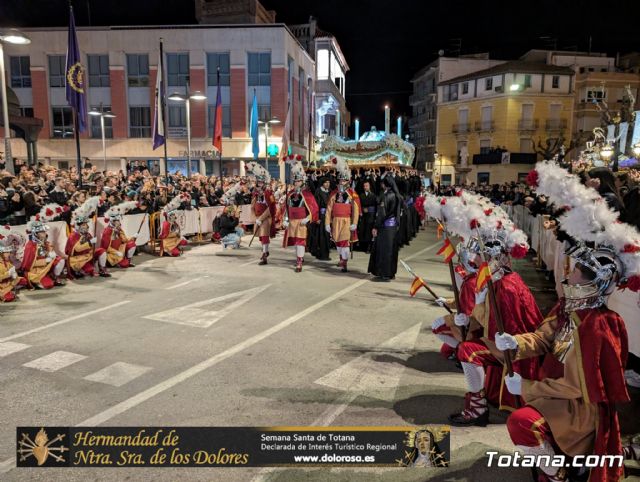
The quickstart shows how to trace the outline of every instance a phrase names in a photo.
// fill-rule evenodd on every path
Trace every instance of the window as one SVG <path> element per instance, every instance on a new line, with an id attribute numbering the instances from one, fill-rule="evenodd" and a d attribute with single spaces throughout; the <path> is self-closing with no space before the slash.
<path id="1" fill-rule="evenodd" d="M 329 51 L 326 49 L 320 49 L 317 53 L 316 59 L 317 65 L 317 76 L 318 80 L 327 79 L 329 78 Z"/>
<path id="2" fill-rule="evenodd" d="M 485 89 L 486 91 L 494 89 L 493 88 L 493 78 L 491 77 L 485 79 Z"/>
<path id="3" fill-rule="evenodd" d="M 11 79 L 11 88 L 27 88 L 31 87 L 30 62 L 30 56 L 21 56 L 19 57 L 10 57 Z"/>
<path id="4" fill-rule="evenodd" d="M 167 66 L 168 86 L 185 86 L 189 75 L 189 57 L 188 53 L 177 53 L 173 54 L 167 54 Z"/>
<path id="5" fill-rule="evenodd" d="M 444 100 L 447 101 L 454 101 L 458 99 L 458 84 L 450 84 L 444 86 Z"/>
<path id="6" fill-rule="evenodd" d="M 525 153 L 530 153 L 534 152 L 533 149 L 533 142 L 532 138 L 520 138 L 520 151 L 518 152 Z"/>
<path id="7" fill-rule="evenodd" d="M 490 181 L 490 173 L 486 172 L 478 172 L 477 177 L 477 184 L 480 185 L 488 185 Z"/>
<path id="8" fill-rule="evenodd" d="M 248 86 L 271 86 L 271 53 L 248 53 Z"/>
<path id="9" fill-rule="evenodd" d="M 298 78 L 299 76 L 298 89 L 298 97 L 299 95 L 298 103 L 299 107 L 298 132 L 298 142 L 303 145 L 305 144 L 304 122 L 305 114 L 307 109 L 305 99 L 304 89 L 305 85 L 305 73 L 303 69 L 299 67 Z"/>
<path id="10" fill-rule="evenodd" d="M 32 107 L 20 107 L 20 115 L 23 117 L 29 117 L 33 118 L 34 116 L 34 111 Z"/>
<path id="11" fill-rule="evenodd" d="M 464 82 L 462 85 L 462 94 L 468 94 L 469 88 L 469 82 Z"/>
<path id="12" fill-rule="evenodd" d="M 129 107 L 130 136 L 132 138 L 138 138 L 151 137 L 151 122 L 150 107 L 146 106 L 142 106 L 138 107 Z"/>
<path id="13" fill-rule="evenodd" d="M 65 87 L 66 59 L 64 55 L 52 55 L 48 57 L 49 69 L 49 87 Z"/>
<path id="14" fill-rule="evenodd" d="M 52 137 L 55 138 L 65 138 L 73 136 L 73 120 L 71 107 L 52 107 L 52 130 L 53 128 Z"/>
<path id="15" fill-rule="evenodd" d="M 89 87 L 109 87 L 110 84 L 109 79 L 109 62 L 108 55 L 88 55 L 88 65 Z"/>
<path id="16" fill-rule="evenodd" d="M 207 53 L 207 62 L 208 86 L 217 86 L 217 73 L 219 67 L 220 79 L 220 86 L 230 86 L 230 57 L 229 53 Z"/>
<path id="17" fill-rule="evenodd" d="M 168 105 L 168 123 L 169 127 L 175 127 L 186 128 L 186 105 Z"/>
<path id="18" fill-rule="evenodd" d="M 231 129 L 231 115 L 230 106 L 223 104 L 222 109 L 222 133 L 223 137 L 230 138 L 232 130 Z M 213 138 L 213 131 L 215 124 L 215 105 L 208 105 L 208 114 L 209 136 Z"/>
<path id="19" fill-rule="evenodd" d="M 560 78 L 560 76 L 559 75 L 556 75 L 552 76 L 552 88 L 556 89 L 559 88 Z"/>
<path id="20" fill-rule="evenodd" d="M 443 174 L 441 180 L 441 185 L 444 186 L 450 186 L 451 184 L 451 178 L 452 178 L 451 174 Z"/>
<path id="21" fill-rule="evenodd" d="M 488 139 L 481 139 L 480 142 L 480 154 L 488 154 L 491 146 L 491 141 Z"/>
<path id="22" fill-rule="evenodd" d="M 93 138 L 102 139 L 100 116 L 91 115 L 90 117 L 91 133 L 91 137 Z M 105 138 L 113 138 L 112 118 L 108 117 L 104 117 L 105 133 Z M 111 110 L 111 106 L 103 106 L 103 112 Z M 100 110 L 100 106 L 91 106 L 92 109 Z"/>
<path id="23" fill-rule="evenodd" d="M 529 88 L 532 86 L 532 82 L 531 75 L 527 74 L 524 77 L 524 88 Z"/>
<path id="24" fill-rule="evenodd" d="M 148 87 L 149 83 L 149 59 L 148 54 L 127 54 L 127 65 L 128 87 Z"/>
<path id="25" fill-rule="evenodd" d="M 606 91 L 602 89 L 594 88 L 588 88 L 586 94 L 586 100 L 589 101 L 605 100 L 607 96 L 606 95 Z"/>

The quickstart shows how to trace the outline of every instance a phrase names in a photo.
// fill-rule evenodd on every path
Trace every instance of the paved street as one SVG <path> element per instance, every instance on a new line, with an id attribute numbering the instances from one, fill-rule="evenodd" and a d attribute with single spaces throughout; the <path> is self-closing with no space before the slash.
<path id="1" fill-rule="evenodd" d="M 439 345 L 429 332 L 431 321 L 443 311 L 430 303 L 424 289 L 413 299 L 408 296 L 410 276 L 402 270 L 392 283 L 372 283 L 365 273 L 368 256 L 356 252 L 348 274 L 340 274 L 334 262 L 311 261 L 309 254 L 302 274 L 293 273 L 293 252 L 274 247 L 267 267 L 258 266 L 259 245 L 230 252 L 209 243 L 193 247 L 181 259 L 153 258 L 145 254 L 136 257 L 137 268 L 117 272 L 109 279 L 82 280 L 52 291 L 23 292 L 20 303 L 1 306 L 0 357 L 2 392 L 0 403 L 0 480 L 42 480 L 42 470 L 13 468 L 16 425 L 146 426 L 394 425 L 446 422 L 446 415 L 461 406 L 465 387 L 462 373 L 438 354 Z M 349 470 L 179 469 L 135 469 L 59 469 L 47 471 L 47 480 L 371 480 L 371 469 Z M 495 473 L 484 470 L 481 456 L 487 448 L 511 449 L 504 425 L 505 416 L 492 411 L 492 424 L 486 428 L 452 429 L 453 464 L 450 470 L 420 472 L 395 469 L 377 470 L 377 480 L 466 480 L 473 472 L 473 480 L 495 480 Z M 430 227 L 400 253 L 440 293 L 449 294 L 447 268 L 436 253 L 441 244 Z M 502 480 L 523 480 L 528 472 L 501 470 Z"/>

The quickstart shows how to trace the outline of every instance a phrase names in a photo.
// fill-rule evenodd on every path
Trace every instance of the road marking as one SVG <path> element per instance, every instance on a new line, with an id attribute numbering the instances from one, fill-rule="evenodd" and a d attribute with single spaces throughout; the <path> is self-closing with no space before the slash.
<path id="1" fill-rule="evenodd" d="M 270 286 L 271 284 L 246 290 L 235 292 L 229 294 L 171 309 L 157 313 L 145 316 L 143 318 L 152 320 L 203 328 L 207 328 L 220 320 L 235 309 L 249 301 L 266 289 Z M 240 298 L 218 311 L 210 311 L 201 309 L 200 307 L 227 300 L 235 298 Z"/>
<path id="2" fill-rule="evenodd" d="M 353 392 L 389 402 L 394 401 L 399 381 L 405 368 L 401 363 L 378 362 L 372 359 L 370 354 L 363 354 L 315 381 L 314 383 L 339 390 Z M 409 354 L 399 353 L 397 352 L 413 350 L 423 323 L 418 323 L 409 329 L 386 341 L 370 351 L 377 356 L 388 354 L 400 359 L 408 358 Z"/>
<path id="3" fill-rule="evenodd" d="M 54 372 L 87 358 L 86 356 L 70 352 L 62 351 L 57 351 L 24 364 L 23 366 L 47 372 Z"/>
<path id="4" fill-rule="evenodd" d="M 267 338 L 272 335 L 279 332 L 312 313 L 367 283 L 369 279 L 362 279 L 286 319 L 266 330 L 228 349 L 205 360 L 162 382 L 123 401 L 81 422 L 75 426 L 93 426 L 101 424 L 133 408 L 155 396 L 185 381 Z"/>
<path id="5" fill-rule="evenodd" d="M 342 290 L 290 317 L 278 324 L 247 340 L 184 371 L 179 374 L 164 381 L 77 424 L 76 426 L 91 426 L 101 424 L 119 415 L 186 380 L 240 352 L 278 332 L 326 305 L 367 283 L 370 279 L 362 279 Z M 349 393 L 341 395 L 338 407 L 332 407 L 325 419 L 330 421 L 326 422 L 327 426 L 336 418 L 357 398 L 358 394 Z M 0 473 L 8 472 L 15 467 L 16 459 L 12 457 L 0 463 Z M 440 245 L 440 241 L 413 254 L 404 260 L 410 260 Z"/>
<path id="6" fill-rule="evenodd" d="M 112 386 L 119 387 L 127 383 L 149 371 L 151 368 L 149 367 L 131 364 L 123 362 L 117 362 L 83 378 L 89 381 L 107 384 Z"/>
<path id="7" fill-rule="evenodd" d="M 165 288 L 165 290 L 170 290 L 184 286 L 185 286 L 193 282 L 198 281 L 204 277 L 197 277 L 199 278 L 195 278 L 179 283 Z"/>
<path id="8" fill-rule="evenodd" d="M 406 261 L 408 261 L 417 257 L 437 247 L 442 245 L 441 241 L 436 243 L 423 249 L 405 258 L 402 258 Z"/>
<path id="9" fill-rule="evenodd" d="M 30 347 L 30 345 L 20 343 L 12 342 L 8 342 L 4 343 L 0 343 L 0 358 L 25 349 Z"/>
<path id="10" fill-rule="evenodd" d="M 111 305 L 94 310 L 69 317 L 62 320 L 35 328 L 22 332 L 2 338 L 0 338 L 0 343 L 12 340 L 18 338 L 50 328 L 64 324 L 104 311 L 121 306 L 131 302 L 129 301 L 122 301 Z"/>
<path id="11" fill-rule="evenodd" d="M 260 261 L 260 258 L 256 258 L 258 259 L 254 259 L 248 262 L 244 263 L 238 266 L 240 267 L 244 267 L 257 262 Z"/>

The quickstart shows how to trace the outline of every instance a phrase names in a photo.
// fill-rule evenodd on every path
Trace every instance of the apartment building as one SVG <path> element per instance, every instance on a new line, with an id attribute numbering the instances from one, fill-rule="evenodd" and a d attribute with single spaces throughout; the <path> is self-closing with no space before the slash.
<path id="1" fill-rule="evenodd" d="M 131 162 L 146 164 L 157 172 L 163 172 L 162 149 L 152 150 L 152 131 L 155 85 L 158 72 L 159 40 L 164 39 L 165 64 L 168 93 L 176 92 L 199 91 L 206 96 L 206 101 L 191 100 L 192 172 L 232 174 L 239 171 L 240 161 L 253 159 L 249 134 L 249 113 L 254 93 L 257 97 L 261 121 L 280 120 L 269 125 L 267 140 L 263 129 L 260 134 L 260 159 L 270 156 L 277 160 L 288 106 L 291 105 L 290 142 L 294 153 L 307 154 L 309 141 L 309 98 L 315 82 L 315 62 L 284 23 L 237 24 L 173 26 L 150 26 L 78 28 L 78 39 L 88 80 L 88 107 L 113 111 L 116 117 L 106 120 L 107 169 L 121 169 Z M 8 84 L 20 105 L 14 108 L 22 117 L 29 116 L 42 120 L 42 127 L 37 137 L 37 159 L 61 167 L 74 166 L 76 158 L 72 114 L 65 97 L 65 57 L 67 46 L 67 28 L 32 29 L 22 29 L 32 39 L 28 46 L 7 45 L 4 50 L 8 74 Z M 184 103 L 168 101 L 168 169 L 187 172 L 186 109 Z M 103 167 L 103 155 L 99 118 L 89 117 L 90 129 L 81 136 L 82 157 Z M 223 154 L 221 160 L 212 149 L 212 135 L 219 68 L 223 105 Z M 12 140 L 13 156 L 25 160 L 29 157 L 26 142 L 17 138 Z M 279 175 L 276 161 L 269 165 L 274 175 Z"/>
<path id="2" fill-rule="evenodd" d="M 458 182 L 477 183 L 499 183 L 523 179 L 536 161 L 535 146 L 540 142 L 546 146 L 546 141 L 561 138 L 569 139 L 572 131 L 574 97 L 573 84 L 574 70 L 570 67 L 518 60 L 506 62 L 486 69 L 455 77 L 438 84 L 438 95 L 436 149 L 438 157 L 434 164 L 434 180 L 445 185 Z"/>

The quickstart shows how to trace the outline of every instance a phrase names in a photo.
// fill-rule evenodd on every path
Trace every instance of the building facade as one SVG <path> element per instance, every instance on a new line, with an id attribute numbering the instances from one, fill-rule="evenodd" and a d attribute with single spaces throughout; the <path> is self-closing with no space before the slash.
<path id="1" fill-rule="evenodd" d="M 315 88 L 315 62 L 284 24 L 218 25 L 115 27 L 78 28 L 78 39 L 88 80 L 87 107 L 112 110 L 116 117 L 106 120 L 107 169 L 122 169 L 130 162 L 146 164 L 156 172 L 164 172 L 162 148 L 152 150 L 152 131 L 156 77 L 158 73 L 159 39 L 164 39 L 166 92 L 186 93 L 187 83 L 191 92 L 200 91 L 207 97 L 204 101 L 191 100 L 192 172 L 233 174 L 240 171 L 240 161 L 253 159 L 249 133 L 250 109 L 254 93 L 257 98 L 261 120 L 280 120 L 269 125 L 267 140 L 263 127 L 260 132 L 260 160 L 272 154 L 271 171 L 278 173 L 277 163 L 287 109 L 290 104 L 290 142 L 294 153 L 307 154 L 309 145 L 308 103 L 304 101 Z M 37 142 L 38 160 L 62 167 L 74 166 L 76 158 L 71 111 L 65 99 L 65 57 L 67 46 L 67 28 L 51 29 L 22 29 L 31 39 L 31 44 L 24 46 L 6 45 L 5 53 L 9 85 L 19 100 L 21 112 L 44 121 Z M 168 170 L 186 172 L 187 145 L 186 132 L 186 111 L 184 103 L 168 101 Z M 103 168 L 103 154 L 99 118 L 89 117 L 90 128 L 81 137 L 82 157 Z M 221 160 L 212 149 L 212 135 L 219 69 L 223 105 L 223 147 Z M 13 157 L 27 159 L 26 144 L 22 139 L 12 139 Z"/>
<path id="2" fill-rule="evenodd" d="M 309 23 L 290 26 L 291 31 L 316 61 L 316 85 L 313 102 L 314 108 L 314 128 L 317 135 L 334 136 L 347 136 L 348 128 L 350 121 L 350 114 L 346 104 L 346 89 L 345 78 L 349 68 L 343 53 L 335 36 L 320 29 L 315 18 L 311 17 Z"/>
<path id="3" fill-rule="evenodd" d="M 436 149 L 439 156 L 434 163 L 434 180 L 445 185 L 455 183 L 493 184 L 522 179 L 537 160 L 536 150 L 546 147 L 569 137 L 572 131 L 574 98 L 573 83 L 574 72 L 571 68 L 524 61 L 510 61 L 479 71 L 440 82 L 438 92 Z"/>
<path id="4" fill-rule="evenodd" d="M 416 73 L 412 79 L 413 93 L 409 98 L 412 109 L 412 116 L 409 122 L 410 138 L 416 148 L 416 158 L 415 164 L 418 170 L 426 170 L 429 175 L 433 172 L 433 166 L 437 129 L 437 87 L 439 83 L 461 75 L 467 74 L 474 71 L 485 69 L 504 62 L 497 60 L 490 60 L 488 53 L 456 57 L 440 57 Z"/>

